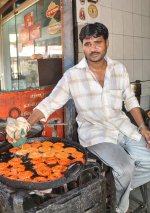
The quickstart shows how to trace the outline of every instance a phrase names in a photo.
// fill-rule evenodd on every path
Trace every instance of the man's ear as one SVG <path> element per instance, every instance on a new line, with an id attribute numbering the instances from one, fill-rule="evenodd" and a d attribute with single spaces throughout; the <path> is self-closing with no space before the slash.
<path id="1" fill-rule="evenodd" d="M 107 49 L 109 46 L 109 40 L 107 38 L 106 43 Z"/>

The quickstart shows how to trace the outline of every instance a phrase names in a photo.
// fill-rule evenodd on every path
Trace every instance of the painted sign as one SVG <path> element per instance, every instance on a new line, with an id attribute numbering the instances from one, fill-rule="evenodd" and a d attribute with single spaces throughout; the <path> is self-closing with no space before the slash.
<path id="1" fill-rule="evenodd" d="M 46 17 L 51 18 L 53 18 L 55 15 L 59 10 L 59 5 L 58 5 L 54 2 L 52 1 L 48 7 L 48 10 L 46 12 Z"/>

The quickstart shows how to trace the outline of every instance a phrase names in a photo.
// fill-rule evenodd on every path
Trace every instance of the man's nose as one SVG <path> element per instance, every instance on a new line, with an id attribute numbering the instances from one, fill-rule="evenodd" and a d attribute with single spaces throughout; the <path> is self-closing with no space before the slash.
<path id="1" fill-rule="evenodd" d="M 91 50 L 93 50 L 97 49 L 97 46 L 94 42 L 91 46 Z"/>

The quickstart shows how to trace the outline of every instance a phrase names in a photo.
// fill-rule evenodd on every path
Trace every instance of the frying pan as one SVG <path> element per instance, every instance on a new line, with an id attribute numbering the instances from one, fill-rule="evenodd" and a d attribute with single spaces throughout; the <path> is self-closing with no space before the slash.
<path id="1" fill-rule="evenodd" d="M 10 187 L 17 189 L 37 190 L 42 190 L 50 188 L 56 188 L 70 182 L 79 176 L 81 170 L 83 169 L 84 165 L 84 164 L 80 162 L 76 162 L 72 164 L 68 167 L 68 168 L 64 175 L 64 177 L 54 180 L 45 182 L 27 182 L 23 181 L 15 180 L 10 179 L 1 175 L 0 176 L 0 181 Z M 85 163 L 86 165 L 87 157 L 87 153 L 85 149 L 81 145 L 76 142 L 69 141 L 61 138 L 55 137 L 35 137 L 37 138 L 32 138 L 28 139 L 27 143 L 31 143 L 37 141 L 43 142 L 46 141 L 50 141 L 54 143 L 58 142 L 62 142 L 66 145 L 64 146 L 74 147 L 79 151 L 83 153 L 84 155 Z M 10 146 L 7 145 L 8 149 L 9 152 Z M 4 151 L 4 146 L 3 149 Z M 6 152 L 6 149 L 5 150 Z"/>

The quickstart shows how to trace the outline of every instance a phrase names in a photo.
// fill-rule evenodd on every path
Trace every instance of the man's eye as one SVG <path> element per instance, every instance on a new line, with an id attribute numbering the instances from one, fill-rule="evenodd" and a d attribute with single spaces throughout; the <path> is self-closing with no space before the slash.
<path id="1" fill-rule="evenodd" d="M 101 44 L 103 42 L 101 41 L 96 41 L 95 44 Z"/>
<path id="2" fill-rule="evenodd" d="M 89 47 L 92 45 L 89 43 L 85 43 L 84 46 Z"/>

